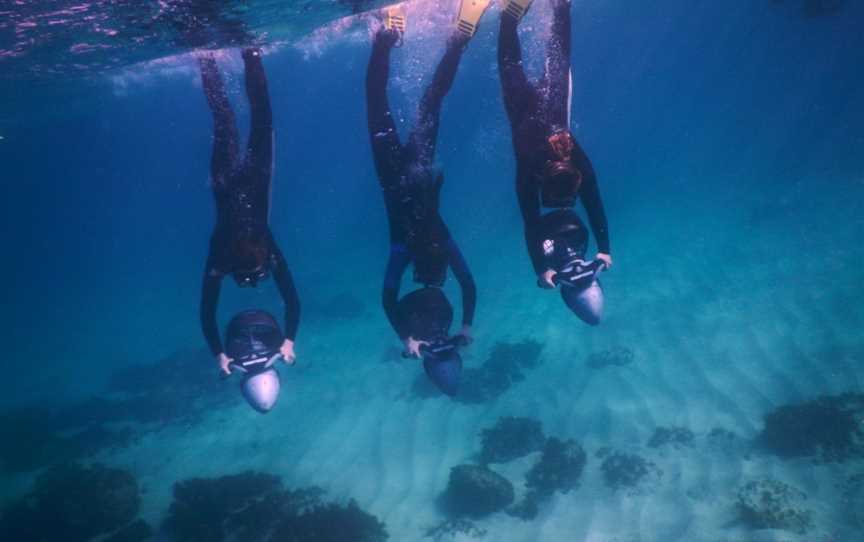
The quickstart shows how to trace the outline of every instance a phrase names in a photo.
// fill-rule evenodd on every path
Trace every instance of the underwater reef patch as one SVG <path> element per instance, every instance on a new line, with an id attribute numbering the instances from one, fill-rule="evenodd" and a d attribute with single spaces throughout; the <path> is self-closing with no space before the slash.
<path id="1" fill-rule="evenodd" d="M 38 406 L 22 406 L 0 412 L 0 471 L 25 472 L 52 465 L 86 458 L 106 449 L 128 447 L 144 431 L 164 428 L 167 424 L 196 422 L 213 409 L 241 402 L 241 397 L 235 386 L 220 380 L 213 361 L 205 351 L 177 353 L 154 364 L 140 364 L 121 368 L 112 374 L 106 392 L 101 395 L 50 407 Z"/>
<path id="2" fill-rule="evenodd" d="M 481 518 L 504 509 L 514 501 L 515 495 L 514 489 L 509 480 L 485 466 L 465 464 L 455 466 L 451 470 L 447 487 L 441 497 L 441 501 L 446 514 L 452 518 L 468 517 L 473 518 Z"/>
<path id="3" fill-rule="evenodd" d="M 840 486 L 841 493 L 845 511 L 851 525 L 858 529 L 864 529 L 864 471 L 848 477 Z"/>
<path id="4" fill-rule="evenodd" d="M 651 475 L 657 478 L 662 477 L 662 472 L 655 464 L 636 454 L 629 454 L 607 448 L 602 448 L 595 453 L 596 457 L 603 459 L 601 466 L 605 484 L 612 490 L 627 489 L 634 489 L 644 480 Z"/>
<path id="5" fill-rule="evenodd" d="M 864 395 L 851 393 L 832 396 L 822 396 L 808 402 L 780 406 L 764 415 L 764 426 L 756 442 L 771 453 L 783 458 L 810 457 L 825 462 L 842 462 L 854 457 L 861 457 L 864 446 L 861 420 L 864 415 Z"/>
<path id="6" fill-rule="evenodd" d="M 586 365 L 592 369 L 601 369 L 607 367 L 614 366 L 621 367 L 626 366 L 632 363 L 635 355 L 631 349 L 624 347 L 614 347 L 599 352 L 591 353 L 586 359 Z"/>
<path id="7" fill-rule="evenodd" d="M 324 491 L 315 487 L 288 490 L 284 488 L 280 477 L 269 474 L 247 471 L 242 473 L 215 478 L 194 478 L 174 483 L 174 498 L 162 528 L 178 542 L 220 542 L 226 540 L 248 540 L 278 542 L 333 542 L 349 540 L 359 542 L 384 542 L 388 537 L 385 526 L 378 519 L 362 510 L 353 500 L 344 505 L 321 501 Z"/>
<path id="8" fill-rule="evenodd" d="M 482 448 L 480 454 L 480 462 L 483 464 L 508 462 L 544 448 L 545 438 L 540 421 L 530 418 L 506 416 L 499 418 L 494 426 L 483 430 L 481 434 Z"/>
<path id="9" fill-rule="evenodd" d="M 51 467 L 37 477 L 30 493 L 7 506 L 0 518 L 0 540 L 9 541 L 46 540 L 61 540 L 65 542 L 85 542 L 97 536 L 111 533 L 129 523 L 136 517 L 140 504 L 139 488 L 136 480 L 132 474 L 123 470 L 97 465 L 86 467 L 71 463 Z"/>
<path id="10" fill-rule="evenodd" d="M 145 542 L 152 539 L 155 533 L 148 523 L 143 520 L 139 519 L 124 527 L 103 541 L 104 542 Z"/>
<path id="11" fill-rule="evenodd" d="M 0 472 L 27 472 L 46 466 L 74 461 L 91 456 L 101 450 L 108 448 L 123 448 L 129 445 L 133 439 L 132 431 L 127 428 L 110 428 L 95 424 L 91 424 L 70 429 L 64 419 L 64 408 L 34 407 L 16 407 L 0 413 Z"/>
<path id="12" fill-rule="evenodd" d="M 681 427 L 657 427 L 646 445 L 651 448 L 656 448 L 670 444 L 676 447 L 693 445 L 694 435 L 689 429 Z"/>
<path id="13" fill-rule="evenodd" d="M 737 506 L 741 521 L 753 529 L 780 529 L 804 535 L 812 524 L 811 513 L 802 507 L 802 503 L 807 499 L 806 494 L 788 484 L 772 479 L 764 479 L 750 482 L 738 490 Z"/>
<path id="14" fill-rule="evenodd" d="M 432 539 L 437 542 L 442 542 L 457 537 L 463 538 L 467 537 L 472 538 L 481 538 L 488 534 L 486 530 L 477 526 L 469 520 L 461 518 L 446 520 L 432 527 L 426 529 L 424 533 L 424 537 Z"/>
<path id="15" fill-rule="evenodd" d="M 554 437 L 548 439 L 543 447 L 542 455 L 527 473 L 525 485 L 529 490 L 524 499 L 508 510 L 508 514 L 527 520 L 532 519 L 536 516 L 539 510 L 539 505 L 558 491 L 566 493 L 573 489 L 577 488 L 587 461 L 587 456 L 580 444 L 573 440 L 563 441 Z"/>

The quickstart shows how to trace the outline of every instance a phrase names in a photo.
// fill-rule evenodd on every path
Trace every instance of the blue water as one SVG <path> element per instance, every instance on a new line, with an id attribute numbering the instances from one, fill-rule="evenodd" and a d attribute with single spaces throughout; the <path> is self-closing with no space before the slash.
<path id="1" fill-rule="evenodd" d="M 843 392 L 862 392 L 864 301 L 864 132 L 862 3 L 840 2 L 838 11 L 813 17 L 805 2 L 757 0 L 730 3 L 666 0 L 659 2 L 579 2 L 573 7 L 574 133 L 595 164 L 609 222 L 615 267 L 604 277 L 608 319 L 596 330 L 578 325 L 556 297 L 536 289 L 522 238 L 522 225 L 513 188 L 513 160 L 495 59 L 499 11 L 490 11 L 465 56 L 443 111 L 437 158 L 446 176 L 440 209 L 473 271 L 478 287 L 477 340 L 465 364 L 482 364 L 497 343 L 532 339 L 544 345 L 544 366 L 494 402 L 473 408 L 436 397 L 436 408 L 403 405 L 415 374 L 388 361 L 398 346 L 379 306 L 381 280 L 388 248 L 384 210 L 369 151 L 363 87 L 369 48 L 365 23 L 304 38 L 283 34 L 264 56 L 277 131 L 272 228 L 291 267 L 304 309 L 297 342 L 299 369 L 280 411 L 258 420 L 235 404 L 223 416 L 213 455 L 183 456 L 190 444 L 171 429 L 148 431 L 168 457 L 162 470 L 137 463 L 155 448 L 151 440 L 94 458 L 135 471 L 156 488 L 142 513 L 155 527 L 171 501 L 170 485 L 180 477 L 229 475 L 252 467 L 352 498 L 386 522 L 393 540 L 419 540 L 434 516 L 429 498 L 446 485 L 448 469 L 476 452 L 476 434 L 502 415 L 535 415 L 549 433 L 584 440 L 591 470 L 594 449 L 621 446 L 633 434 L 646 441 L 655 425 L 687 425 L 699 435 L 719 424 L 752 440 L 770 408 Z M 214 211 L 208 184 L 212 123 L 192 57 L 154 49 L 149 62 L 117 66 L 76 75 L 27 75 L 22 68 L 40 57 L 0 58 L 0 96 L 9 97 L 0 107 L 0 163 L 5 164 L 0 202 L 4 263 L 0 268 L 5 386 L 0 405 L 69 404 L 103 391 L 114 370 L 204 348 L 198 320 L 200 283 Z M 532 527 L 500 514 L 478 523 L 496 540 L 703 540 L 719 540 L 724 528 L 701 529 L 706 516 L 660 521 L 689 485 L 660 482 L 653 494 L 599 500 L 590 513 L 567 498 L 591 501 L 590 495 L 557 496 Z M 864 520 L 833 511 L 843 492 L 832 487 L 864 468 L 862 453 L 803 482 L 806 463 L 741 459 L 738 475 L 767 472 L 813 491 L 817 519 L 809 534 L 819 540 L 859 540 Z M 449 3 L 395 53 L 390 96 L 406 135 L 424 78 L 443 49 Z M 340 429 L 369 426 L 397 439 L 417 429 L 409 452 L 415 469 L 395 474 L 374 461 L 376 435 L 340 435 Z M 281 309 L 273 283 L 252 292 L 225 287 L 219 313 L 222 324 L 240 308 Z M 635 353 L 636 374 L 613 368 L 595 378 L 583 364 L 589 354 L 622 345 Z M 237 52 L 226 48 L 219 55 L 244 134 L 247 115 Z M 530 69 L 538 71 L 545 6 L 538 0 L 522 36 Z M 727 540 L 818 540 L 779 529 L 749 530 L 731 522 Z M 267 454 L 225 459 L 217 451 L 241 447 L 251 428 L 265 436 Z M 0 495 L 10 502 L 24 492 L 43 465 L 13 475 Z M 333 297 L 351 297 L 363 316 L 340 320 L 332 314 Z M 347 473 L 337 482 L 334 465 L 307 459 L 332 447 Z M 692 452 L 681 461 L 683 475 L 712 471 Z M 417 414 L 392 430 L 384 427 L 390 411 Z M 423 423 L 440 427 L 448 442 L 420 434 Z M 403 492 L 380 480 L 413 481 Z M 436 471 L 423 471 L 425 455 L 435 456 Z M 639 509 L 657 521 L 630 522 Z M 304 459 L 280 459 L 280 446 Z M 715 497 L 718 509 L 735 495 Z"/>

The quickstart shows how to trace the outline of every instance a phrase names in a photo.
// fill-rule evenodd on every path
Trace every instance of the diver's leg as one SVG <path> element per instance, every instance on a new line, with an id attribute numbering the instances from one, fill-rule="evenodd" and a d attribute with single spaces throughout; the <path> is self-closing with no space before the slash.
<path id="1" fill-rule="evenodd" d="M 436 144 L 440 118 L 440 112 L 444 98 L 452 87 L 462 54 L 471 37 L 457 30 L 448 40 L 446 50 L 434 73 L 433 79 L 425 91 L 419 104 L 417 125 L 410 136 L 408 145 L 416 149 L 418 161 L 424 165 L 432 163 Z"/>
<path id="2" fill-rule="evenodd" d="M 569 308 L 582 320 L 586 323 L 593 326 L 598 325 L 602 319 L 604 306 L 604 298 L 602 289 L 598 281 L 594 280 L 588 287 L 577 293 L 567 291 L 562 285 L 562 297 Z"/>
<path id="3" fill-rule="evenodd" d="M 250 105 L 251 118 L 250 123 L 250 133 L 247 147 L 246 162 L 246 171 L 253 182 L 269 183 L 271 178 L 273 163 L 273 130 L 272 113 L 265 70 L 263 66 L 260 49 L 250 48 L 244 50 L 242 54 L 245 66 L 245 82 L 247 95 Z"/>
<path id="4" fill-rule="evenodd" d="M 518 19 L 505 12 L 501 17 L 498 48 L 498 62 L 504 102 L 511 124 L 515 126 L 524 115 L 532 116 L 537 113 L 538 103 L 537 91 L 528 80 L 523 67 L 521 47 L 518 31 Z"/>
<path id="5" fill-rule="evenodd" d="M 550 124 L 560 129 L 567 129 L 569 125 L 568 115 L 570 95 L 571 49 L 571 27 L 570 0 L 552 0 L 553 10 L 553 19 L 550 38 L 547 48 L 544 77 L 543 81 L 546 86 L 545 99 L 545 105 L 547 120 Z"/>
<path id="6" fill-rule="evenodd" d="M 227 96 L 223 81 L 214 58 L 210 56 L 203 56 L 199 60 L 203 88 L 214 119 L 214 132 L 213 151 L 211 161 L 211 179 L 214 189 L 224 186 L 236 164 L 239 137 L 234 114 Z"/>
<path id="7" fill-rule="evenodd" d="M 367 116 L 368 127 L 375 165 L 379 178 L 383 182 L 396 182 L 398 175 L 401 146 L 387 96 L 387 83 L 389 78 L 390 54 L 393 47 L 399 39 L 399 33 L 394 30 L 382 30 L 376 33 L 372 47 L 372 51 L 367 71 L 366 86 Z"/>

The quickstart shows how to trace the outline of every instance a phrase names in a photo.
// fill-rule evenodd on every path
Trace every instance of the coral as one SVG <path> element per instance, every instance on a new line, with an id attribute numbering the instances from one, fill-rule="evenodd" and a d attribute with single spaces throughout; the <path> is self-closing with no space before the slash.
<path id="1" fill-rule="evenodd" d="M 425 530 L 424 536 L 433 539 L 438 542 L 461 535 L 472 538 L 481 538 L 486 535 L 487 531 L 478 527 L 471 521 L 464 519 L 448 519 L 441 523 Z"/>
<path id="2" fill-rule="evenodd" d="M 541 499 L 535 492 L 530 492 L 525 495 L 525 497 L 516 504 L 507 509 L 507 514 L 526 521 L 534 519 L 539 512 L 539 506 Z"/>
<path id="3" fill-rule="evenodd" d="M 37 477 L 31 493 L 8 507 L 0 520 L 0 540 L 63 540 L 67 542 L 84 542 L 96 536 L 113 531 L 128 523 L 136 516 L 140 501 L 138 486 L 134 477 L 128 472 L 99 465 L 84 467 L 74 464 L 64 464 L 49 469 Z"/>
<path id="4" fill-rule="evenodd" d="M 505 478 L 486 467 L 466 464 L 453 467 L 450 474 L 448 485 L 442 497 L 446 512 L 452 517 L 461 517 L 465 516 L 479 518 L 500 510 L 510 505 L 514 499 L 514 490 L 512 484 Z"/>
<path id="5" fill-rule="evenodd" d="M 243 473 L 213 479 L 195 478 L 175 483 L 173 492 L 174 500 L 170 506 L 163 528 L 170 533 L 180 542 L 218 542 L 224 540 L 226 535 L 225 522 L 231 520 L 231 516 L 250 506 L 254 501 L 262 499 L 281 490 L 281 482 L 278 476 L 247 471 Z"/>
<path id="6" fill-rule="evenodd" d="M 562 441 L 556 438 L 549 438 L 546 442 L 540 459 L 528 472 L 526 478 L 526 486 L 541 496 L 548 496 L 557 491 L 566 492 L 578 486 L 579 480 L 586 464 L 586 454 L 580 445 L 572 440 Z"/>
<path id="7" fill-rule="evenodd" d="M 389 539 L 384 524 L 373 516 L 361 510 L 353 500 L 345 506 L 330 503 L 316 506 L 298 515 L 288 514 L 276 527 L 270 541 L 275 542 L 350 542 L 383 542 Z"/>
<path id="8" fill-rule="evenodd" d="M 321 502 L 323 491 L 318 488 L 304 488 L 296 490 L 284 490 L 279 476 L 248 471 L 243 473 L 212 479 L 197 478 L 178 482 L 174 488 L 174 500 L 162 528 L 178 542 L 219 542 L 225 540 L 249 540 L 279 542 L 325 542 L 349 540 L 359 542 L 382 542 L 387 539 L 386 529 L 378 519 L 362 510 L 352 501 L 345 505 Z"/>
<path id="9" fill-rule="evenodd" d="M 0 471 L 13 472 L 26 472 L 51 463 L 68 461 L 80 457 L 84 452 L 73 440 L 60 436 L 56 430 L 51 411 L 45 408 L 27 407 L 19 407 L 0 413 Z"/>
<path id="10" fill-rule="evenodd" d="M 539 365 L 543 346 L 534 340 L 528 339 L 518 343 L 497 343 L 485 363 L 480 368 L 466 368 L 463 372 L 461 389 L 454 399 L 459 402 L 467 404 L 480 404 L 494 399 L 505 393 L 511 386 L 525 379 L 524 371 L 535 368 Z"/>
<path id="11" fill-rule="evenodd" d="M 688 429 L 680 427 L 658 427 L 653 434 L 648 443 L 648 447 L 655 448 L 669 444 L 672 444 L 676 446 L 691 445 L 695 435 Z"/>
<path id="12" fill-rule="evenodd" d="M 604 458 L 601 467 L 606 485 L 613 489 L 631 488 L 635 487 L 648 475 L 653 472 L 660 474 L 659 469 L 651 462 L 635 454 L 631 454 L 605 449 L 601 449 L 597 455 Z"/>
<path id="13" fill-rule="evenodd" d="M 154 533 L 152 528 L 144 521 L 139 519 L 124 527 L 107 538 L 102 542 L 145 542 L 152 539 Z"/>
<path id="14" fill-rule="evenodd" d="M 803 492 L 782 482 L 771 479 L 750 482 L 741 488 L 738 493 L 737 505 L 742 521 L 753 529 L 781 529 L 801 534 L 805 533 L 811 525 L 811 513 L 800 506 L 807 497 Z"/>
<path id="15" fill-rule="evenodd" d="M 849 521 L 853 527 L 860 529 L 864 529 L 864 472 L 850 476 L 840 487 L 842 494 L 842 502 Z"/>
<path id="16" fill-rule="evenodd" d="M 586 365 L 592 369 L 599 369 L 610 366 L 626 366 L 633 362 L 634 355 L 633 351 L 628 348 L 622 347 L 615 347 L 602 351 L 593 353 L 588 356 L 586 360 Z"/>
<path id="17" fill-rule="evenodd" d="M 782 406 L 764 415 L 764 427 L 758 439 L 759 443 L 772 453 L 784 458 L 808 456 L 813 456 L 825 461 L 844 461 L 861 452 L 861 443 L 862 429 L 858 419 L 864 411 L 864 395 L 849 393 L 835 396 L 823 396 L 809 402 Z"/>
<path id="18" fill-rule="evenodd" d="M 545 440 L 540 422 L 534 419 L 518 417 L 501 417 L 493 427 L 482 431 L 482 449 L 480 455 L 480 460 L 482 464 L 507 462 L 541 449 Z"/>

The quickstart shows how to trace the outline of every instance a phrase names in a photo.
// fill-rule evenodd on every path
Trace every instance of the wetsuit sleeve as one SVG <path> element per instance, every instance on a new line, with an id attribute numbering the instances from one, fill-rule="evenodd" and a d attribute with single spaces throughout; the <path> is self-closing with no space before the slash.
<path id="1" fill-rule="evenodd" d="M 386 187 L 387 183 L 397 183 L 399 176 L 399 157 L 401 153 L 401 146 L 395 124 L 392 116 L 387 95 L 387 84 L 389 76 L 390 54 L 392 47 L 384 34 L 379 32 L 374 39 L 371 55 L 367 71 L 366 86 L 367 114 L 368 128 L 375 166 L 381 184 Z"/>
<path id="2" fill-rule="evenodd" d="M 382 304 L 386 315 L 392 327 L 402 341 L 408 338 L 410 331 L 405 328 L 399 318 L 398 311 L 398 297 L 402 275 L 410 262 L 410 258 L 407 253 L 391 249 L 388 260 L 382 292 Z"/>
<path id="3" fill-rule="evenodd" d="M 571 53 L 571 27 L 570 0 L 553 0 L 553 20 L 550 37 L 547 49 L 547 61 L 544 66 L 546 70 L 544 78 L 546 86 L 546 117 L 548 122 L 554 126 L 563 129 L 569 127 L 568 109 L 570 90 Z"/>
<path id="4" fill-rule="evenodd" d="M 226 93 L 223 81 L 215 61 L 212 57 L 205 56 L 199 59 L 201 72 L 202 84 L 214 121 L 214 128 L 213 149 L 211 161 L 211 179 L 214 190 L 218 190 L 226 185 L 237 159 L 239 137 L 235 117 Z"/>
<path id="5" fill-rule="evenodd" d="M 273 131 L 272 112 L 269 95 L 266 76 L 260 51 L 252 49 L 248 49 L 243 52 L 245 68 L 245 81 L 247 96 L 249 101 L 251 117 L 246 159 L 246 169 L 251 174 L 252 182 L 260 182 L 269 185 L 272 173 L 273 155 Z"/>
<path id="6" fill-rule="evenodd" d="M 216 319 L 216 313 L 218 305 L 222 280 L 223 276 L 212 274 L 210 266 L 208 265 L 203 279 L 202 292 L 200 307 L 200 317 L 202 329 L 205 339 L 212 354 L 216 356 L 224 351 Z"/>
<path id="7" fill-rule="evenodd" d="M 294 281 L 283 255 L 274 242 L 271 249 L 274 257 L 274 262 L 272 270 L 273 277 L 284 303 L 284 334 L 287 339 L 294 341 L 298 330 L 300 317 L 300 304 Z"/>
<path id="8" fill-rule="evenodd" d="M 523 67 L 522 61 L 521 46 L 517 30 L 517 21 L 512 17 L 502 15 L 499 35 L 498 62 L 505 107 L 512 126 L 516 126 L 524 115 L 531 116 L 537 114 L 539 102 L 537 91 L 528 80 Z"/>
<path id="9" fill-rule="evenodd" d="M 437 136 L 440 123 L 440 113 L 443 101 L 453 85 L 462 54 L 467 46 L 469 37 L 458 31 L 448 40 L 445 52 L 435 71 L 432 81 L 426 89 L 420 101 L 418 111 L 418 119 L 416 127 L 409 137 L 409 144 L 416 148 L 419 162 L 424 165 L 430 165 L 434 158 Z"/>
<path id="10" fill-rule="evenodd" d="M 461 252 L 455 242 L 451 239 L 448 249 L 449 253 L 449 263 L 462 291 L 462 322 L 463 326 L 472 326 L 476 307 L 476 286 L 473 277 Z"/>
<path id="11" fill-rule="evenodd" d="M 548 267 L 544 258 L 542 245 L 543 241 L 540 225 L 541 210 L 537 190 L 528 173 L 521 171 L 517 171 L 517 196 L 523 220 L 526 246 L 534 271 L 538 275 L 546 271 Z"/>
<path id="12" fill-rule="evenodd" d="M 596 240 L 599 252 L 611 255 L 608 227 L 607 221 L 594 169 L 589 159 L 578 144 L 574 149 L 574 154 L 577 162 L 577 166 L 584 176 L 580 188 L 579 194 L 588 217 L 591 228 Z"/>

